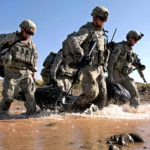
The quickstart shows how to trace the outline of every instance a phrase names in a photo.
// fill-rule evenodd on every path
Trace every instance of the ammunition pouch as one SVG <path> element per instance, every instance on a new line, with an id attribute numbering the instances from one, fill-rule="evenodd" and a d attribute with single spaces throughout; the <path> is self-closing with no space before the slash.
<path id="1" fill-rule="evenodd" d="M 60 74 L 60 76 L 73 77 L 74 73 L 75 73 L 75 69 L 69 67 L 68 65 L 62 64 L 61 66 L 60 64 L 59 70 L 58 68 L 57 75 L 55 76 L 59 76 Z"/>
<path id="2" fill-rule="evenodd" d="M 127 52 L 127 54 L 126 58 L 127 62 L 131 63 L 135 60 L 134 59 L 131 53 Z"/>
<path id="3" fill-rule="evenodd" d="M 130 74 L 133 70 L 133 68 L 128 66 L 123 66 L 122 71 L 123 74 L 126 75 Z"/>

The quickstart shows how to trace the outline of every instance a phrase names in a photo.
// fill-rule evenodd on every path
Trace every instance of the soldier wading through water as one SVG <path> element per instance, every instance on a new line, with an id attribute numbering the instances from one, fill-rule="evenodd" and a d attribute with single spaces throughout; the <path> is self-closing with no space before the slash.
<path id="1" fill-rule="evenodd" d="M 103 27 L 108 18 L 109 13 L 107 8 L 106 8 L 102 6 L 98 6 L 93 9 L 93 10 L 91 14 L 93 17 L 93 21 L 86 24 L 81 27 L 78 32 L 74 33 L 70 38 L 70 45 L 72 45 L 72 52 L 74 57 L 78 58 L 78 61 L 81 61 L 82 58 L 88 54 L 89 50 L 89 46 L 91 41 L 96 41 L 96 46 L 92 53 L 92 61 L 89 66 L 87 64 L 83 70 L 82 89 L 83 93 L 79 96 L 73 106 L 73 111 L 76 111 L 81 110 L 86 107 L 86 105 L 94 101 L 97 101 L 98 107 L 101 108 L 105 106 L 107 98 L 107 92 L 105 79 L 104 74 L 104 70 L 106 69 L 107 65 L 108 56 L 105 56 L 106 48 L 105 35 L 105 31 Z"/>
<path id="2" fill-rule="evenodd" d="M 17 95 L 20 90 L 24 92 L 25 94 L 26 99 L 25 106 L 27 115 L 28 114 L 32 114 L 36 112 L 36 105 L 34 97 L 35 88 L 34 79 L 34 72 L 36 72 L 37 68 L 36 69 L 37 64 L 37 60 L 38 56 L 36 48 L 33 42 L 30 37 L 30 36 L 35 35 L 34 34 L 36 30 L 36 25 L 30 20 L 25 20 L 19 25 L 21 29 L 21 33 L 17 31 L 9 34 L 1 34 L 0 37 L 0 51 L 1 53 L 4 48 L 8 48 L 8 49 L 4 54 L 1 59 L 2 65 L 4 65 L 4 76 L 3 91 L 2 93 L 3 97 L 0 103 L 0 114 L 6 114 L 9 110 L 10 106 L 13 101 L 14 97 Z"/>
<path id="3" fill-rule="evenodd" d="M 127 41 L 123 41 L 119 43 L 116 43 L 111 53 L 108 66 L 108 78 L 109 82 L 115 82 L 120 84 L 126 89 L 130 92 L 131 97 L 130 102 L 130 106 L 133 107 L 137 108 L 139 106 L 140 98 L 138 92 L 137 87 L 133 79 L 129 77 L 129 74 L 135 69 L 133 68 L 138 68 L 139 70 L 143 70 L 145 69 L 145 65 L 140 64 L 142 63 L 137 63 L 136 59 L 134 59 L 138 57 L 137 56 L 133 51 L 133 48 L 132 48 L 142 37 L 144 35 L 133 30 L 132 30 L 128 32 L 126 36 Z"/>

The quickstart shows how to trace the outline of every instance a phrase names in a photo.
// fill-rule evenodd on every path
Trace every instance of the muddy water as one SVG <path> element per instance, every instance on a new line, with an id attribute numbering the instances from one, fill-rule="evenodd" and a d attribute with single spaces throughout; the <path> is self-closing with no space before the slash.
<path id="1" fill-rule="evenodd" d="M 108 146 L 105 141 L 105 139 L 115 134 L 125 133 L 123 132 L 129 133 L 133 132 L 139 134 L 144 138 L 145 142 L 143 143 L 136 143 L 125 146 L 120 149 L 125 150 L 141 150 L 146 149 L 150 150 L 150 104 L 146 104 L 148 105 L 143 105 L 137 110 L 129 108 L 127 105 L 120 107 L 114 105 L 110 105 L 109 107 L 97 112 L 92 112 L 91 109 L 87 110 L 84 114 L 63 114 L 59 115 L 48 112 L 43 112 L 33 117 L 27 119 L 23 117 L 18 113 L 25 111 L 22 109 L 12 109 L 10 113 L 13 114 L 9 119 L 5 118 L 4 120 L 0 119 L 0 150 L 82 150 L 86 149 L 91 150 L 107 150 Z"/>

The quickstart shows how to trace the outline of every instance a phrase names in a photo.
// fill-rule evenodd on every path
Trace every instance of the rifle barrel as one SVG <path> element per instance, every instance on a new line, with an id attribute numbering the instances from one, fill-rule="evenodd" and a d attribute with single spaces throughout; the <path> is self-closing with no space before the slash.
<path id="1" fill-rule="evenodd" d="M 113 34 L 111 41 L 112 42 L 116 33 L 117 29 L 118 28 L 116 28 Z"/>

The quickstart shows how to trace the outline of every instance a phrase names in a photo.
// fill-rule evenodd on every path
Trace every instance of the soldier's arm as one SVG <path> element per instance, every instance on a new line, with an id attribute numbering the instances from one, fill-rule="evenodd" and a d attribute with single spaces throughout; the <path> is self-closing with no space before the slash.
<path id="1" fill-rule="evenodd" d="M 35 56 L 34 57 L 33 64 L 34 62 L 33 67 L 33 71 L 32 69 L 33 73 L 37 71 L 37 66 L 38 54 L 37 49 L 33 41 L 31 40 L 33 39 L 29 39 L 30 41 L 30 42 L 32 49 L 32 53 L 34 54 L 31 54 Z"/>
<path id="2" fill-rule="evenodd" d="M 137 54 L 135 53 L 133 53 L 133 56 L 134 60 L 132 64 L 134 67 L 142 71 L 143 70 L 147 67 L 146 66 L 142 64 L 141 63 L 140 59 L 139 59 Z"/>
<path id="3" fill-rule="evenodd" d="M 108 79 L 113 82 L 114 81 L 113 74 L 115 62 L 117 62 L 118 56 L 120 55 L 122 46 L 120 45 L 116 45 L 118 46 L 115 46 L 110 55 L 109 61 L 108 64 Z"/>
<path id="4" fill-rule="evenodd" d="M 82 58 L 84 55 L 84 51 L 81 46 L 84 41 L 85 43 L 85 41 L 89 35 L 89 31 L 85 28 L 80 28 L 80 30 L 73 36 L 69 39 L 70 41 L 71 46 L 72 44 L 72 53 L 76 56 L 78 56 Z"/>
<path id="5" fill-rule="evenodd" d="M 52 79 L 55 79 L 56 78 L 56 74 L 60 65 L 61 64 L 63 59 L 62 56 L 62 51 L 60 51 L 56 56 L 52 65 L 51 66 L 50 71 L 50 75 Z"/>

